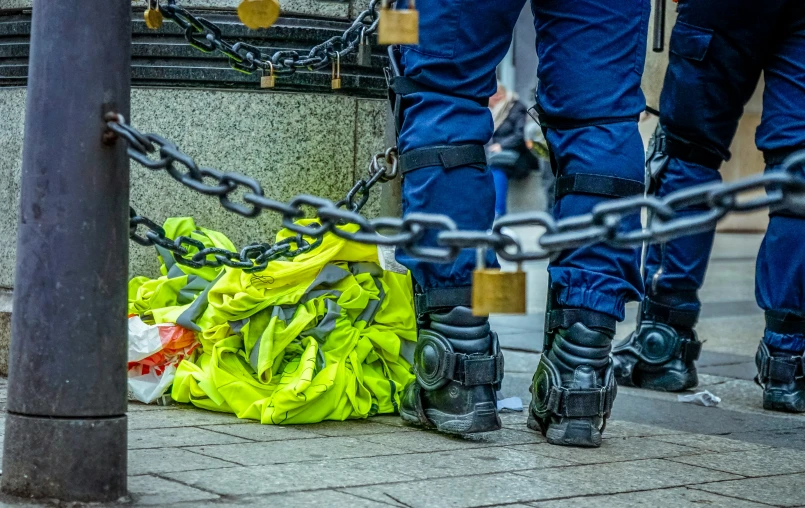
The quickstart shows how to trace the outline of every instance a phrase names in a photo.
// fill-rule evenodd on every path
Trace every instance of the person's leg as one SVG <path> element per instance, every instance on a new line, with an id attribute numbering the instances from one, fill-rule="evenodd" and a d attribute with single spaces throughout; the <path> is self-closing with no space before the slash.
<path id="1" fill-rule="evenodd" d="M 770 36 L 784 0 L 772 0 L 760 6 L 750 0 L 688 0 L 680 3 L 678 20 L 671 37 L 670 60 L 661 96 L 660 127 L 654 141 L 660 169 L 653 182 L 657 196 L 662 197 L 685 188 L 721 180 L 718 168 L 729 155 L 729 147 L 746 103 L 755 89 L 770 46 Z M 699 356 L 701 345 L 693 329 L 699 315 L 700 305 L 697 293 L 703 282 L 715 233 L 707 232 L 676 239 L 661 245 L 649 245 L 646 262 L 646 297 L 641 307 L 641 320 L 637 331 L 614 347 L 615 369 L 619 384 L 666 391 L 679 391 L 694 387 L 698 382 L 694 362 Z M 705 203 L 678 212 L 680 216 L 702 213 Z"/>
<path id="2" fill-rule="evenodd" d="M 540 118 L 551 152 L 553 172 L 557 175 L 554 214 L 559 219 L 590 212 L 596 204 L 621 197 L 644 193 L 643 145 L 636 124 L 646 102 L 639 87 L 644 63 L 649 0 L 616 0 L 604 2 L 596 0 L 533 0 L 539 60 L 539 87 L 537 96 Z M 546 317 L 545 350 L 533 379 L 529 426 L 543 432 L 552 444 L 599 447 L 604 420 L 609 416 L 616 391 L 609 356 L 616 322 L 624 317 L 625 302 L 642 298 L 642 288 L 637 251 L 598 244 L 563 252 L 549 265 L 550 293 Z M 638 214 L 628 218 L 628 227 L 639 228 Z"/>
<path id="3" fill-rule="evenodd" d="M 758 256 L 756 279 L 756 298 L 759 306 L 766 311 L 766 329 L 757 357 L 759 380 L 764 386 L 764 408 L 805 413 L 805 303 L 805 218 L 782 212 L 771 214 L 769 226 Z M 805 6 L 800 2 L 790 2 L 783 18 L 786 37 L 779 42 L 764 71 L 765 83 L 763 119 L 757 133 L 758 148 L 763 151 L 767 161 L 767 171 L 780 170 L 781 162 L 794 151 L 805 149 Z"/>
<path id="4" fill-rule="evenodd" d="M 495 217 L 505 215 L 507 208 L 508 182 L 508 177 L 503 169 L 495 167 L 490 167 L 494 179 L 495 193 L 496 194 L 495 201 Z"/>
<path id="5" fill-rule="evenodd" d="M 482 9 L 469 0 L 417 0 L 420 16 L 420 45 L 402 48 L 400 62 L 402 78 L 395 81 L 393 88 L 401 97 L 398 108 L 400 165 L 403 176 L 403 212 L 445 214 L 461 229 L 484 230 L 491 228 L 494 218 L 495 190 L 492 173 L 488 170 L 483 147 L 493 135 L 493 124 L 487 103 L 496 90 L 495 68 L 509 49 L 513 28 L 525 0 L 499 0 L 484 3 Z M 417 286 L 416 303 L 420 333 L 414 360 L 415 381 L 406 388 L 400 409 L 402 419 L 452 433 L 482 432 L 501 428 L 496 408 L 495 391 L 502 378 L 502 358 L 495 334 L 491 332 L 487 319 L 473 317 L 470 309 L 472 272 L 475 266 L 475 252 L 463 251 L 454 263 L 438 264 L 419 260 L 405 252 L 398 252 L 397 259 L 411 270 Z M 487 262 L 490 266 L 497 262 L 492 252 Z M 433 246 L 435 233 L 425 237 Z"/>

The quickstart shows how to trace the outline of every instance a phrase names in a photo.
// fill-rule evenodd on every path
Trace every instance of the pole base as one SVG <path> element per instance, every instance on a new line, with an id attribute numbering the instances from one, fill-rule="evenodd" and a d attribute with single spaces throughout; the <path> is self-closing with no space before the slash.
<path id="1" fill-rule="evenodd" d="M 97 419 L 75 419 L 26 416 L 9 413 L 6 418 L 2 478 L 2 491 L 13 496 L 32 498 L 53 498 L 65 501 L 92 502 L 111 502 L 127 495 L 127 416 Z"/>

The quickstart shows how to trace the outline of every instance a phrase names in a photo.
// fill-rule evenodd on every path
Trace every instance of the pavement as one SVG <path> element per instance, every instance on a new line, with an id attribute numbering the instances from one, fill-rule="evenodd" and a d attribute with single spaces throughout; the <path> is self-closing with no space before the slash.
<path id="1" fill-rule="evenodd" d="M 763 411 L 760 390 L 752 381 L 754 373 L 753 357 L 763 330 L 763 315 L 754 303 L 754 264 L 760 235 L 719 235 L 702 295 L 704 310 L 698 330 L 705 343 L 700 366 L 701 387 L 722 398 L 720 406 L 709 408 L 677 402 L 677 395 L 621 387 L 600 449 L 575 449 L 548 445 L 542 436 L 525 428 L 526 413 L 503 413 L 504 430 L 471 437 L 449 437 L 403 425 L 397 416 L 387 415 L 359 421 L 331 422 L 301 426 L 264 426 L 228 415 L 179 406 L 129 405 L 129 503 L 140 506 L 183 506 L 448 507 L 505 506 L 515 507 L 706 506 L 752 507 L 767 506 L 805 506 L 805 417 Z M 525 265 L 529 281 L 529 316 L 493 316 L 506 356 L 505 396 L 519 396 L 529 404 L 528 384 L 539 359 L 546 277 L 544 263 Z M 629 334 L 637 307 L 632 306 L 618 336 Z M 0 497 L 0 505 L 18 505 L 20 501 Z M 0 381 L 0 402 L 5 402 L 5 383 Z"/>

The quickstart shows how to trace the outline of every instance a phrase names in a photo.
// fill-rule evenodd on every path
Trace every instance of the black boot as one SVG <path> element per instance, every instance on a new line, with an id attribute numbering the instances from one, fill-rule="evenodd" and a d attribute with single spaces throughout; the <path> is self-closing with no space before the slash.
<path id="1" fill-rule="evenodd" d="M 698 385 L 697 371 L 694 363 L 700 356 L 702 345 L 693 329 L 699 312 L 688 312 L 672 311 L 666 306 L 667 312 L 658 312 L 662 307 L 647 299 L 641 307 L 642 318 L 636 331 L 614 346 L 612 353 L 615 376 L 618 384 L 622 386 L 632 386 L 659 391 L 675 392 L 687 390 Z"/>
<path id="2" fill-rule="evenodd" d="M 490 330 L 488 318 L 474 317 L 469 307 L 461 306 L 425 314 L 420 320 L 420 329 L 413 365 L 416 380 L 407 386 L 401 401 L 400 414 L 404 421 L 452 434 L 464 434 L 493 431 L 502 428 L 497 409 L 496 393 L 503 378 L 503 359 L 496 334 Z"/>
<path id="3" fill-rule="evenodd" d="M 805 412 L 805 355 L 794 356 L 789 352 L 776 351 L 761 341 L 756 357 L 756 363 L 758 370 L 758 374 L 755 380 L 763 389 L 763 409 L 777 411 L 799 413 Z"/>
<path id="4" fill-rule="evenodd" d="M 532 400 L 529 410 L 528 427 L 543 432 L 550 444 L 590 447 L 600 447 L 606 420 L 610 415 L 617 389 L 613 374 L 610 356 L 615 320 L 602 314 L 578 309 L 561 309 L 549 312 L 550 317 L 546 318 L 546 346 L 531 385 Z"/>

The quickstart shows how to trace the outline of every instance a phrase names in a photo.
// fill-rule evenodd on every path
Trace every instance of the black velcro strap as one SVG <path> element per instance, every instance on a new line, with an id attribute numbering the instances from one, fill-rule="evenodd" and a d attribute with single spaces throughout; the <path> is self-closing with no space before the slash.
<path id="1" fill-rule="evenodd" d="M 543 129 L 562 130 L 569 130 L 600 125 L 629 122 L 633 122 L 637 123 L 639 120 L 639 115 L 633 115 L 610 117 L 601 117 L 585 119 L 575 119 L 565 118 L 549 115 L 538 105 L 534 105 L 529 111 L 532 117 L 536 116 L 540 125 Z"/>
<path id="2" fill-rule="evenodd" d="M 795 148 L 787 148 L 765 151 L 763 152 L 765 164 L 770 166 L 782 164 L 790 155 L 803 149 L 805 147 L 799 147 Z"/>
<path id="3" fill-rule="evenodd" d="M 718 170 L 725 159 L 724 157 L 712 151 L 695 144 L 668 137 L 665 140 L 664 153 L 671 157 L 677 158 L 685 161 L 697 164 L 713 169 Z"/>
<path id="4" fill-rule="evenodd" d="M 415 306 L 417 315 L 422 315 L 434 310 L 444 308 L 450 308 L 460 306 L 466 306 L 468 307 L 472 305 L 472 286 L 461 286 L 463 287 L 440 288 L 430 288 L 421 293 L 415 294 Z"/>
<path id="5" fill-rule="evenodd" d="M 441 166 L 448 170 L 456 168 L 469 166 L 484 169 L 486 165 L 486 155 L 483 145 L 474 144 L 470 145 L 442 146 L 424 148 L 412 150 L 400 155 L 399 164 L 402 174 L 426 167 Z"/>
<path id="6" fill-rule="evenodd" d="M 587 194 L 618 198 L 628 197 L 638 195 L 642 195 L 645 191 L 645 183 L 640 181 L 626 179 L 603 175 L 583 174 L 576 174 L 574 175 L 564 175 L 556 179 L 556 199 L 560 199 L 569 194 Z"/>
<path id="7" fill-rule="evenodd" d="M 762 363 L 759 376 L 764 382 L 771 380 L 782 382 L 791 382 L 798 378 L 803 376 L 803 369 L 805 369 L 805 358 L 801 357 L 764 357 Z"/>
<path id="8" fill-rule="evenodd" d="M 547 322 L 549 331 L 557 329 L 569 329 L 573 324 L 580 323 L 584 324 L 587 328 L 604 329 L 614 334 L 616 327 L 616 320 L 611 316 L 601 313 L 584 309 L 555 309 L 550 312 Z"/>
<path id="9" fill-rule="evenodd" d="M 615 391 L 609 388 L 595 389 L 570 389 L 553 386 L 549 395 L 547 405 L 549 410 L 554 414 L 560 416 L 574 418 L 599 416 L 604 417 L 611 412 L 615 396 Z"/>
<path id="10" fill-rule="evenodd" d="M 783 311 L 765 311 L 766 325 L 766 329 L 774 333 L 789 335 L 805 335 L 805 317 Z"/>
<path id="11" fill-rule="evenodd" d="M 688 339 L 684 339 L 680 345 L 680 349 L 681 359 L 685 362 L 690 362 L 698 360 L 700 356 L 702 348 L 703 343 L 699 341 L 696 341 Z"/>
<path id="12" fill-rule="evenodd" d="M 503 371 L 502 354 L 498 354 L 493 356 L 487 356 L 455 354 L 456 358 L 454 373 L 447 377 L 466 386 L 489 385 L 496 384 L 502 381 L 503 377 Z"/>
<path id="13" fill-rule="evenodd" d="M 489 107 L 489 97 L 479 98 L 456 94 L 451 92 L 437 89 L 417 82 L 409 77 L 403 76 L 394 76 L 389 79 L 389 88 L 396 94 L 402 96 L 409 95 L 415 93 L 429 92 L 456 97 L 472 101 L 477 103 L 484 107 Z"/>
<path id="14" fill-rule="evenodd" d="M 691 328 L 697 323 L 699 316 L 699 310 L 682 310 L 666 305 L 654 301 L 649 298 L 645 298 L 642 304 L 642 312 L 651 320 L 667 324 L 671 326 Z"/>

